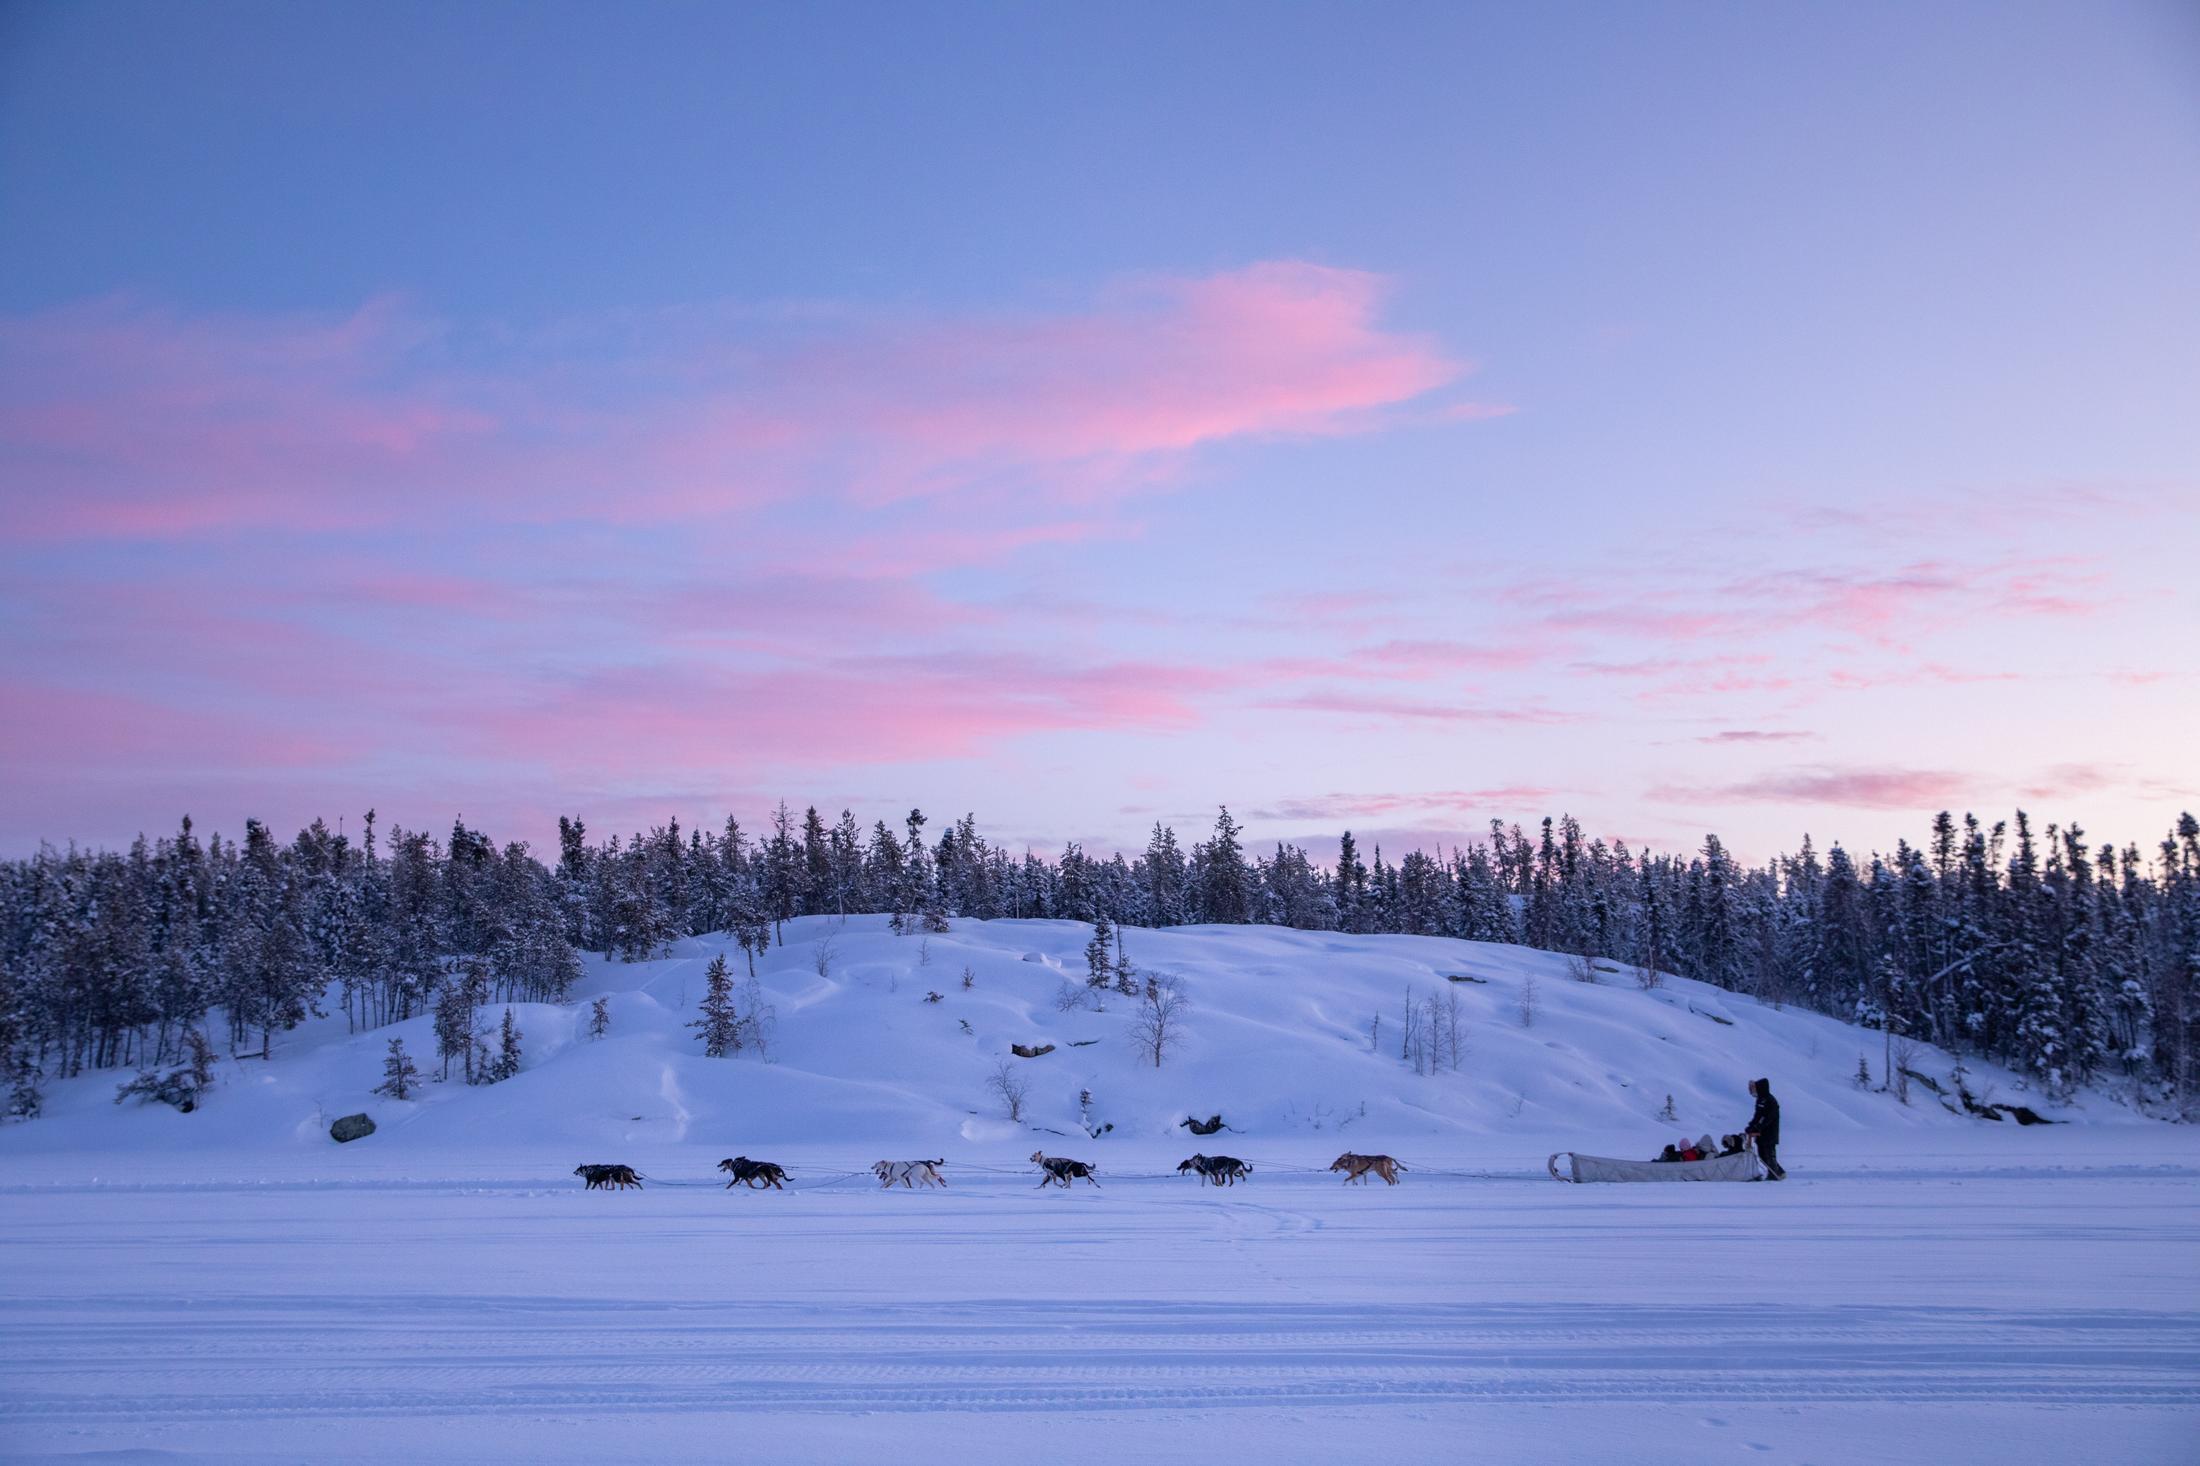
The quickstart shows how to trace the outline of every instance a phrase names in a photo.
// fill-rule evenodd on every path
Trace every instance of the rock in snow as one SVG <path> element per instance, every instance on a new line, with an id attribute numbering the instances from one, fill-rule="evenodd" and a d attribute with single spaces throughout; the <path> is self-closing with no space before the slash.
<path id="1" fill-rule="evenodd" d="M 339 1143 L 344 1143 L 373 1134 L 377 1126 L 366 1113 L 357 1113 L 340 1118 L 331 1126 L 330 1136 Z"/>

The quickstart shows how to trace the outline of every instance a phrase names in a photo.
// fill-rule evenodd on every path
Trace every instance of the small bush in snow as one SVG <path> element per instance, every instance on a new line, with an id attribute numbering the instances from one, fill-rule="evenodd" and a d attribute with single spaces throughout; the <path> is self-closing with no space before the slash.
<path id="1" fill-rule="evenodd" d="M 588 1032 L 591 1040 L 599 1039 L 607 1035 L 610 1025 L 609 997 L 599 997 L 594 1001 Z"/>
<path id="2" fill-rule="evenodd" d="M 986 1088 L 995 1098 L 1007 1119 L 1013 1123 L 1020 1123 L 1028 1095 L 1029 1081 L 1006 1059 L 997 1062 L 994 1071 L 987 1077 Z"/>
<path id="3" fill-rule="evenodd" d="M 183 1113 L 191 1113 L 197 1108 L 201 1098 L 213 1085 L 214 1054 L 209 1043 L 198 1029 L 189 1029 L 185 1035 L 188 1061 L 162 1075 L 150 1069 L 141 1070 L 134 1079 L 119 1087 L 115 1102 L 120 1104 L 129 1099 L 166 1103 Z"/>
<path id="4" fill-rule="evenodd" d="M 1517 1012 L 1520 1024 L 1524 1028 L 1532 1028 L 1539 1013 L 1539 999 L 1538 980 L 1533 971 L 1523 973 L 1517 996 Z"/>

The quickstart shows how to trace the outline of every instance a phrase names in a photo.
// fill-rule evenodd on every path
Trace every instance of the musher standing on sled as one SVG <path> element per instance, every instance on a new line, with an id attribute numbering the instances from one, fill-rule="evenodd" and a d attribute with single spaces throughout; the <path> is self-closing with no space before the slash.
<path id="1" fill-rule="evenodd" d="M 1745 1132 L 1755 1140 L 1756 1153 L 1766 1168 L 1770 1179 L 1777 1181 L 1785 1178 L 1785 1170 L 1778 1162 L 1776 1153 L 1779 1140 L 1780 1113 L 1778 1102 L 1771 1092 L 1767 1078 L 1751 1080 L 1748 1087 L 1756 1102 L 1754 1111 Z"/>

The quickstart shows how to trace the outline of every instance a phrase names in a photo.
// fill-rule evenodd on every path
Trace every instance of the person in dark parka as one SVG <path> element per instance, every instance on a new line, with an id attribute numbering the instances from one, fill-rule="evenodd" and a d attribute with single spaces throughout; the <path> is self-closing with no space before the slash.
<path id="1" fill-rule="evenodd" d="M 1765 1166 L 1771 1180 L 1785 1179 L 1785 1171 L 1776 1158 L 1780 1134 L 1780 1112 L 1778 1102 L 1771 1092 L 1768 1079 L 1759 1078 L 1751 1081 L 1748 1087 L 1755 1100 L 1755 1108 L 1745 1133 L 1754 1138 L 1757 1154 Z"/>

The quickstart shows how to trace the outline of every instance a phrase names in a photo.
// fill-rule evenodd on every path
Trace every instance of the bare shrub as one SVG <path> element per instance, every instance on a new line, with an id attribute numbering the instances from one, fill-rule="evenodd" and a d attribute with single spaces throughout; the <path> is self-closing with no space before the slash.
<path id="1" fill-rule="evenodd" d="M 1533 971 L 1523 973 L 1517 996 L 1517 1013 L 1520 1024 L 1524 1029 L 1533 1027 L 1540 1010 L 1539 981 Z"/>
<path id="2" fill-rule="evenodd" d="M 1575 981 L 1592 985 L 1598 983 L 1599 977 L 1593 958 L 1587 952 L 1567 955 L 1566 962 L 1568 974 Z"/>
<path id="3" fill-rule="evenodd" d="M 742 984 L 741 1004 L 745 1010 L 739 1021 L 743 1039 L 755 1052 L 759 1059 L 768 1059 L 771 1044 L 776 1032 L 776 1008 L 765 1001 L 760 981 L 752 974 Z"/>
<path id="4" fill-rule="evenodd" d="M 1401 1057 L 1419 1074 L 1426 1075 L 1459 1068 L 1465 1052 L 1463 1012 L 1458 989 L 1449 986 L 1440 994 L 1417 1000 L 1410 986 L 1407 993 Z"/>
<path id="5" fill-rule="evenodd" d="M 1184 1022 L 1190 1005 L 1180 981 L 1173 976 L 1148 974 L 1140 1005 L 1130 1027 L 1130 1037 L 1141 1058 L 1158 1069 L 1182 1039 Z"/>
<path id="6" fill-rule="evenodd" d="M 1892 1072 L 1887 1078 L 1898 1101 L 1907 1106 L 1910 1102 L 1910 1086 L 1913 1070 L 1920 1050 L 1916 1042 L 1906 1039 L 1897 1039 L 1893 1045 Z"/>
<path id="7" fill-rule="evenodd" d="M 986 1088 L 993 1095 L 1007 1119 L 1013 1123 L 1021 1123 L 1030 1083 L 1009 1060 L 1003 1059 L 998 1062 L 986 1081 Z"/>

